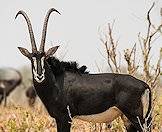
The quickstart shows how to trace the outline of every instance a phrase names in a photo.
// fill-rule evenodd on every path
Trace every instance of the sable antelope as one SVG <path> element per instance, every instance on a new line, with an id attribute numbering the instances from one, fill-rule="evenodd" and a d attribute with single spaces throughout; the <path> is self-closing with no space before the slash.
<path id="1" fill-rule="evenodd" d="M 50 14 L 54 11 L 60 14 L 56 9 L 52 8 L 47 12 L 44 23 L 43 27 L 42 38 L 39 51 L 37 49 L 31 23 L 27 15 L 24 11 L 19 11 L 16 16 L 16 17 L 21 14 L 25 19 L 27 23 L 30 36 L 32 49 L 32 54 L 26 49 L 18 46 L 18 48 L 22 54 L 28 58 L 31 62 L 33 81 L 34 87 L 37 94 L 42 101 L 51 117 L 55 118 L 57 125 L 57 132 L 70 132 L 70 130 L 72 118 L 78 118 L 86 121 L 95 122 L 102 122 L 109 123 L 115 119 L 123 113 L 129 120 L 129 125 L 125 125 L 128 132 L 138 131 L 142 132 L 145 127 L 150 132 L 151 116 L 151 94 L 149 86 L 144 82 L 135 78 L 135 77 L 129 75 L 109 73 L 97 74 L 79 73 L 79 67 L 70 63 L 60 61 L 52 56 L 57 50 L 59 46 L 52 47 L 46 52 L 44 49 L 46 36 L 47 26 Z M 145 92 L 149 97 L 147 111 L 145 114 L 143 111 L 144 106 L 142 100 L 142 99 Z M 81 70 L 85 71 L 84 65 Z M 69 64 L 69 67 L 65 64 Z"/>
<path id="2" fill-rule="evenodd" d="M 22 76 L 21 76 L 20 72 L 17 71 L 17 70 L 9 68 L 4 68 L 6 69 L 0 69 L 0 104 L 3 100 L 4 98 L 4 106 L 6 106 L 7 100 L 7 96 L 20 84 L 22 80 Z"/>

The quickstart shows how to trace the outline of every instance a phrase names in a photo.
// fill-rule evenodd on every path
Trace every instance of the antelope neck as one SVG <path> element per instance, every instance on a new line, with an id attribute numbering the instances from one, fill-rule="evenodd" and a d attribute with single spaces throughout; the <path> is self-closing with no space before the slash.
<path id="1" fill-rule="evenodd" d="M 49 112 L 49 108 L 52 106 L 50 105 L 56 103 L 57 98 L 58 100 L 59 89 L 56 83 L 56 80 L 54 74 L 53 74 L 51 69 L 47 62 L 45 61 L 44 67 L 45 69 L 45 79 L 40 83 L 38 83 L 33 77 L 34 86 L 37 93 L 40 98 L 45 106 L 46 106 L 46 107 Z"/>

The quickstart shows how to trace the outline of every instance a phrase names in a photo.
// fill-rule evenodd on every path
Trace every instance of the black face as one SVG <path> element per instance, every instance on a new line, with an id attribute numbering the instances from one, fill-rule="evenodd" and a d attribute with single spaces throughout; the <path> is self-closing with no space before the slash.
<path id="1" fill-rule="evenodd" d="M 38 83 L 42 82 L 45 78 L 44 73 L 45 75 L 45 70 L 44 65 L 45 59 L 47 59 L 55 53 L 59 46 L 56 46 L 51 48 L 46 52 L 44 51 L 45 43 L 47 28 L 49 17 L 52 12 L 58 12 L 56 13 L 60 14 L 56 9 L 52 8 L 50 9 L 49 9 L 46 15 L 43 26 L 42 37 L 39 50 L 38 52 L 37 47 L 36 45 L 33 31 L 31 23 L 29 18 L 25 12 L 23 11 L 22 10 L 17 13 L 15 19 L 16 19 L 18 15 L 22 15 L 25 19 L 27 23 L 30 36 L 31 43 L 32 49 L 32 53 L 30 53 L 27 49 L 20 47 L 18 47 L 20 51 L 23 55 L 27 57 L 31 60 L 32 66 L 33 77 Z"/>
<path id="2" fill-rule="evenodd" d="M 45 70 L 46 70 L 44 66 L 45 62 L 46 58 L 47 59 L 54 54 L 57 50 L 59 46 L 56 46 L 51 48 L 46 52 L 41 52 L 37 51 L 34 53 L 30 53 L 27 49 L 20 47 L 18 47 L 21 53 L 25 56 L 31 61 L 32 67 L 33 78 L 39 83 L 41 83 L 45 78 Z"/>
<path id="3" fill-rule="evenodd" d="M 46 58 L 44 53 L 39 53 L 35 54 L 32 54 L 31 58 L 30 58 L 32 65 L 32 70 L 34 79 L 39 83 L 41 83 L 45 78 L 45 74 L 44 76 L 45 73 L 44 62 Z"/>

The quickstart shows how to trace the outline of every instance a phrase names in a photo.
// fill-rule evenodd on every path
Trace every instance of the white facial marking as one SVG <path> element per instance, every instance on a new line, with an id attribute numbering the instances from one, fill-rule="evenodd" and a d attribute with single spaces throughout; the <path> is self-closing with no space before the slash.
<path id="1" fill-rule="evenodd" d="M 34 69 L 37 70 L 37 66 L 36 57 L 32 57 L 34 66 Z"/>
<path id="2" fill-rule="evenodd" d="M 41 64 L 43 70 L 44 68 L 44 61 L 45 57 L 42 57 L 41 60 Z"/>
<path id="3" fill-rule="evenodd" d="M 44 61 L 45 57 L 42 57 L 41 60 L 40 64 L 41 63 L 40 65 L 42 70 L 42 74 L 40 75 L 38 74 L 37 69 L 38 65 L 37 67 L 37 62 L 36 57 L 32 57 L 33 61 L 33 66 L 34 66 L 33 70 L 34 78 L 38 83 L 41 83 L 45 78 L 45 74 L 44 76 L 45 71 L 44 66 Z"/>

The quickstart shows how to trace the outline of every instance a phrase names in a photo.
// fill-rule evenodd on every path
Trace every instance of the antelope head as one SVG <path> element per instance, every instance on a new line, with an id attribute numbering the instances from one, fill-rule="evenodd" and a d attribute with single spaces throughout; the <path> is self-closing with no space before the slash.
<path id="1" fill-rule="evenodd" d="M 42 36 L 41 42 L 39 50 L 37 50 L 37 48 L 36 44 L 32 27 L 30 20 L 26 13 L 23 11 L 22 10 L 17 13 L 15 19 L 16 19 L 18 15 L 22 15 L 25 19 L 27 23 L 30 36 L 31 44 L 32 48 L 32 52 L 30 53 L 27 49 L 20 47 L 18 47 L 18 48 L 22 54 L 28 58 L 31 61 L 32 67 L 33 78 L 39 83 L 41 83 L 45 78 L 45 71 L 44 64 L 46 59 L 47 59 L 54 54 L 57 50 L 59 46 L 56 46 L 49 49 L 45 53 L 44 46 L 45 48 L 45 43 L 47 28 L 49 18 L 50 14 L 54 11 L 60 14 L 56 9 L 52 8 L 50 9 L 49 9 L 45 17 L 44 23 L 43 27 Z"/>

